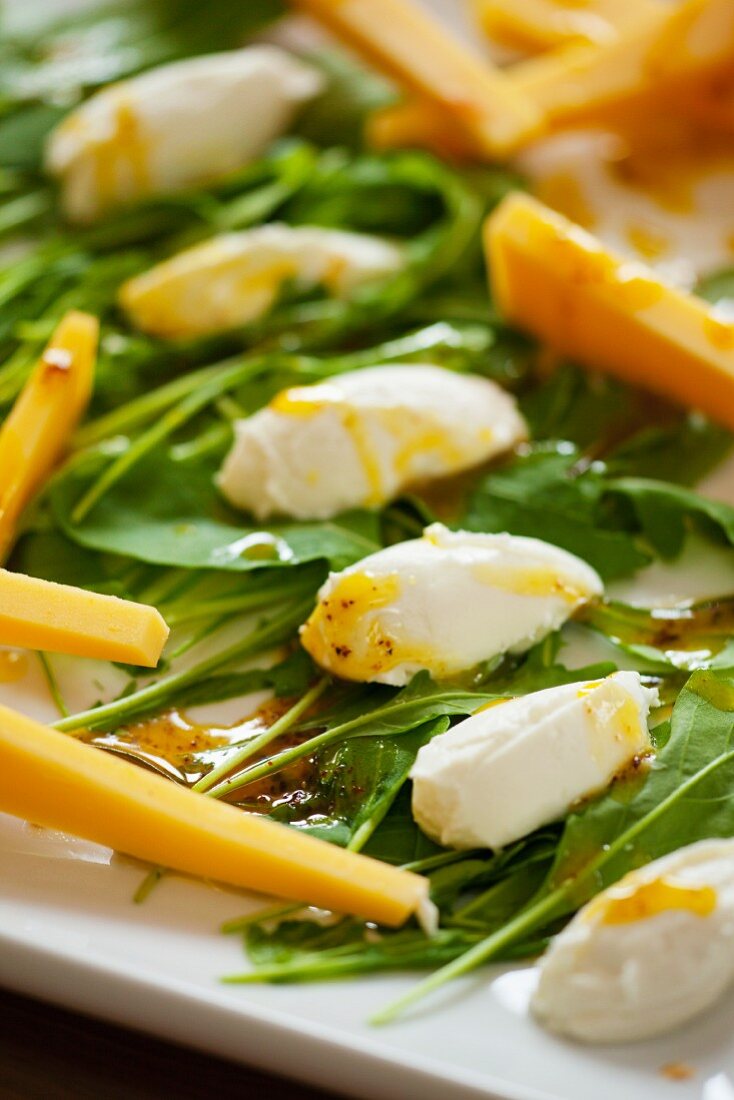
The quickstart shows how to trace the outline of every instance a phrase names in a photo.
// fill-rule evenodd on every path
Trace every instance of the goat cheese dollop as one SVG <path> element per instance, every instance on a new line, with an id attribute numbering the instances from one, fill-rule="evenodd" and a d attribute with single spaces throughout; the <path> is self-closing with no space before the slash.
<path id="1" fill-rule="evenodd" d="M 232 504 L 253 513 L 260 520 L 278 513 L 300 519 L 325 519 L 350 508 L 382 506 L 410 484 L 458 473 L 507 450 L 526 436 L 526 427 L 513 398 L 491 381 L 431 365 L 417 364 L 407 366 L 377 366 L 338 376 L 325 383 L 284 390 L 265 408 L 235 425 L 236 440 L 218 476 L 218 487 Z"/>
<path id="2" fill-rule="evenodd" d="M 230 330 L 255 321 L 270 311 L 286 281 L 303 291 L 320 286 L 334 297 L 349 298 L 359 287 L 392 274 L 403 266 L 403 250 L 390 242 L 374 236 L 314 226 L 294 226 L 272 223 L 243 231 L 223 234 L 177 254 L 124 283 L 119 294 L 120 303 L 134 325 L 143 332 L 167 339 L 189 339 Z"/>
<path id="3" fill-rule="evenodd" d="M 734 840 L 705 840 L 680 849 L 625 876 L 588 903 L 555 939 L 540 965 L 540 979 L 530 1007 L 538 1021 L 555 1032 L 584 1042 L 627 1042 L 649 1038 L 679 1026 L 712 1005 L 734 981 Z"/>
<path id="4" fill-rule="evenodd" d="M 46 170 L 60 181 L 63 207 L 70 220 L 89 224 L 115 207 L 157 194 L 166 194 L 210 182 L 240 168 L 263 154 L 270 142 L 287 129 L 298 107 L 319 93 L 324 83 L 318 71 L 274 46 L 255 46 L 168 64 L 99 91 L 71 113 L 52 131 L 46 151 Z"/>
<path id="5" fill-rule="evenodd" d="M 647 721 L 649 708 L 657 700 L 657 693 L 644 687 L 637 672 L 619 672 L 599 681 L 564 685 L 514 699 L 494 702 L 420 748 L 413 770 L 412 814 L 424 832 L 444 846 L 465 849 L 477 847 L 500 848 L 565 815 L 576 802 L 605 788 L 619 772 L 651 749 Z"/>
<path id="6" fill-rule="evenodd" d="M 301 630 L 301 642 L 321 668 L 348 680 L 404 685 L 418 672 L 425 669 L 438 679 L 456 674 L 507 651 L 522 652 L 559 627 L 583 604 L 602 592 L 602 581 L 591 567 L 564 550 L 535 539 L 499 534 L 454 533 L 438 523 L 426 529 L 422 538 L 403 542 L 378 552 L 339 573 L 331 574 L 319 592 L 316 608 Z"/>

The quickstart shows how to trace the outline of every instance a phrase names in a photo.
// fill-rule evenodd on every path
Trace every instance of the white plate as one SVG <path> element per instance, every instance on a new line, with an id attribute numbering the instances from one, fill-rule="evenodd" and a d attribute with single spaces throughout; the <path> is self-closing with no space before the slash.
<path id="1" fill-rule="evenodd" d="M 734 1047 L 730 1033 L 734 996 L 690 1027 L 669 1037 L 635 1047 L 587 1049 L 560 1042 L 535 1027 L 525 1011 L 533 979 L 532 968 L 494 968 L 455 985 L 407 1019 L 378 1031 L 363 1022 L 372 1012 L 408 988 L 415 978 L 390 976 L 304 986 L 223 986 L 219 978 L 246 968 L 240 941 L 218 933 L 220 922 L 262 905 L 263 901 L 174 877 L 168 878 L 142 907 L 131 901 L 142 868 L 99 847 L 32 828 L 0 815 L 0 982 L 9 988 L 308 1082 L 371 1100 L 462 1100 L 474 1097 L 528 1100 L 734 1100 Z M 0 699 L 50 719 L 39 670 L 34 665 L 22 683 L 0 687 Z M 80 709 L 97 695 L 92 664 L 69 701 Z M 675 1081 L 662 1070 L 671 1064 L 690 1069 L 692 1076 Z M 429 0 L 443 14 L 457 12 L 456 0 Z M 648 578 L 654 594 L 669 587 L 668 576 Z M 711 482 L 712 492 L 731 491 L 730 476 Z"/>

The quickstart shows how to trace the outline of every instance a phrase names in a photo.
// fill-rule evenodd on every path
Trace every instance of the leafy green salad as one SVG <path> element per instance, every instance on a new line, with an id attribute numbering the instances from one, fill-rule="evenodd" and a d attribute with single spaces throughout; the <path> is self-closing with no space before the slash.
<path id="1" fill-rule="evenodd" d="M 57 323 L 70 308 L 94 313 L 102 327 L 93 397 L 64 460 L 27 510 L 7 567 L 12 571 L 156 606 L 172 630 L 156 670 L 117 665 L 113 697 L 105 689 L 84 712 L 71 713 L 53 656 L 40 655 L 58 711 L 57 727 L 188 786 L 326 841 L 426 876 L 440 921 L 431 935 L 414 921 L 397 930 L 283 904 L 230 923 L 224 931 L 242 936 L 251 966 L 230 982 L 303 982 L 398 970 L 434 972 L 380 1019 L 486 961 L 536 957 L 582 905 L 628 872 L 697 840 L 734 837 L 734 583 L 702 601 L 647 607 L 614 596 L 636 573 L 675 566 L 695 543 L 702 555 L 734 552 L 734 508 L 698 494 L 694 486 L 730 453 L 734 439 L 725 428 L 556 356 L 505 324 L 493 304 L 480 242 L 483 219 L 524 180 L 502 167 L 454 167 L 422 151 L 373 152 L 361 137 L 369 112 L 396 99 L 392 87 L 336 49 L 306 53 L 301 61 L 318 75 L 318 87 L 249 161 L 208 180 L 122 202 L 114 195 L 99 215 L 72 218 L 64 206 L 64 173 L 51 180 L 43 162 L 50 134 L 112 83 L 201 55 L 239 48 L 250 35 L 266 33 L 282 13 L 278 0 L 200 4 L 182 0 L 135 1 L 4 35 L 0 84 L 0 415 L 6 417 Z M 540 540 L 579 558 L 597 573 L 606 593 L 579 603 L 563 626 L 448 676 L 420 667 L 404 681 L 342 676 L 298 640 L 327 579 L 380 552 L 420 538 L 437 523 L 452 531 Z M 509 394 L 526 427 L 525 437 L 480 463 L 403 483 L 391 498 L 317 517 L 243 509 L 222 492 L 218 477 L 240 427 L 286 392 L 325 391 L 366 369 L 429 365 L 456 376 L 489 381 Z M 417 825 L 411 803 L 412 775 L 420 751 L 484 706 L 567 685 L 600 681 L 620 669 L 638 671 L 643 687 L 656 690 L 649 753 L 564 814 L 504 846 L 451 846 Z M 120 288 L 221 238 L 270 228 L 316 227 L 389 243 L 400 259 L 391 269 L 344 288 L 327 277 L 304 280 L 290 259 L 266 306 L 245 322 L 182 335 L 139 322 L 120 297 Z M 230 729 L 186 719 L 188 710 L 242 699 L 240 721 Z M 730 293 L 732 277 L 723 272 L 698 289 L 711 302 Z M 166 869 L 154 868 L 140 888 L 140 904 L 162 877 Z M 205 306 L 206 288 L 186 306 L 192 316 Z M 400 400 L 412 403 L 409 380 Z"/>

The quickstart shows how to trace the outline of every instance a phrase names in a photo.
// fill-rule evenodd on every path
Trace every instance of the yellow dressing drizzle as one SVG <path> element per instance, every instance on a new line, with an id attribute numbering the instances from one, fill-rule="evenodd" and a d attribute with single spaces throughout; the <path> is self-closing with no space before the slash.
<path id="1" fill-rule="evenodd" d="M 616 896 L 599 899 L 590 907 L 589 912 L 603 912 L 603 923 L 612 925 L 630 923 L 651 918 L 661 913 L 673 910 L 684 910 L 705 918 L 715 910 L 717 902 L 717 891 L 711 886 L 686 886 L 661 878 L 624 889 L 620 888 Z"/>
<path id="2" fill-rule="evenodd" d="M 578 604 L 588 599 L 588 592 L 574 585 L 551 569 L 544 567 L 513 568 L 503 564 L 486 563 L 474 565 L 473 574 L 480 582 L 517 595 L 532 597 L 559 598 L 570 604 Z"/>
<path id="3" fill-rule="evenodd" d="M 120 169 L 128 170 L 135 192 L 142 195 L 150 190 L 150 180 L 148 160 L 148 145 L 141 130 L 139 121 L 130 103 L 120 94 L 116 103 L 112 133 L 108 137 L 95 142 L 93 147 L 96 183 L 100 205 L 105 206 L 119 197 L 122 190 Z"/>
<path id="4" fill-rule="evenodd" d="M 384 495 L 381 465 L 367 426 L 359 411 L 348 406 L 341 391 L 336 387 L 326 384 L 309 387 L 295 387 L 280 392 L 270 403 L 271 409 L 282 414 L 297 417 L 311 417 L 330 405 L 338 408 L 345 429 L 350 435 L 368 483 L 368 494 L 365 504 L 375 506 L 383 501 Z"/>
<path id="5" fill-rule="evenodd" d="M 465 465 L 466 457 L 459 448 L 453 445 L 447 437 L 445 430 L 440 427 L 429 427 L 423 432 L 406 441 L 399 449 L 395 457 L 394 462 L 396 473 L 400 476 L 409 476 L 413 472 L 411 468 L 415 459 L 430 452 L 437 452 L 445 465 L 447 474 Z"/>
<path id="6" fill-rule="evenodd" d="M 394 604 L 400 594 L 400 582 L 396 573 L 381 578 L 363 572 L 342 575 L 328 596 L 320 601 L 301 631 L 301 641 L 307 650 L 321 666 L 329 669 L 342 678 L 365 682 L 406 662 L 433 663 L 434 656 L 427 648 L 396 640 L 373 613 Z M 366 627 L 365 618 L 372 614 L 372 620 Z"/>

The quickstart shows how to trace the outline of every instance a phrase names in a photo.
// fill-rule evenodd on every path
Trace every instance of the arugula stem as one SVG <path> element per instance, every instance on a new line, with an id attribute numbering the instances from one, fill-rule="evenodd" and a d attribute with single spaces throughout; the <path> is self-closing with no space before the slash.
<path id="1" fill-rule="evenodd" d="M 112 436 L 128 433 L 153 418 L 232 367 L 252 361 L 252 357 L 237 356 L 183 375 L 166 384 L 127 403 L 98 418 L 83 425 L 74 436 L 73 445 L 75 450 L 88 448 Z"/>
<path id="2" fill-rule="evenodd" d="M 304 756 L 351 735 L 360 735 L 372 717 L 368 714 L 359 716 L 325 731 L 300 744 L 281 751 L 223 782 L 217 790 L 221 794 L 229 793 L 258 780 L 276 773 Z M 399 714 L 403 706 L 411 710 L 415 703 L 399 701 L 379 708 L 380 720 L 384 720 L 386 714 Z M 481 705 L 482 700 L 490 697 L 477 694 L 477 706 Z M 406 731 L 415 727 L 407 726 Z"/>
<path id="3" fill-rule="evenodd" d="M 71 522 L 76 525 L 80 524 L 105 493 L 154 447 L 173 433 L 221 394 L 233 386 L 245 381 L 262 369 L 262 360 L 256 360 L 221 372 L 168 411 L 146 431 L 134 440 L 128 448 L 104 470 L 97 480 L 88 488 L 71 512 Z"/>
<path id="4" fill-rule="evenodd" d="M 313 597 L 310 592 L 304 599 L 289 602 L 242 639 L 186 670 L 168 675 L 124 697 L 63 719 L 54 724 L 56 728 L 65 732 L 83 729 L 94 730 L 120 724 L 143 711 L 149 711 L 161 707 L 174 698 L 176 693 L 212 672 L 236 660 L 241 660 L 288 641 L 313 607 Z"/>
<path id="5" fill-rule="evenodd" d="M 68 717 L 69 712 L 60 690 L 57 677 L 47 654 L 39 650 L 38 657 L 53 701 L 62 718 Z"/>
<path id="6" fill-rule="evenodd" d="M 391 1022 L 420 1000 L 433 993 L 452 980 L 465 975 L 503 950 L 525 934 L 534 930 L 540 925 L 548 922 L 568 895 L 568 886 L 560 888 L 542 900 L 519 914 L 500 929 L 416 985 L 407 993 L 371 1017 L 369 1022 L 374 1026 L 381 1026 Z"/>
<path id="7" fill-rule="evenodd" d="M 300 699 L 274 723 L 260 735 L 246 742 L 237 753 L 225 760 L 193 785 L 192 789 L 198 792 L 207 793 L 212 797 L 219 797 L 217 790 L 219 782 L 232 771 L 280 736 L 289 731 L 302 715 L 319 699 L 330 683 L 329 677 L 323 677 Z"/>
<path id="8" fill-rule="evenodd" d="M 253 924 L 281 919 L 294 913 L 302 910 L 306 907 L 306 903 L 295 902 L 279 905 L 275 905 L 265 909 L 261 909 L 249 915 L 233 919 L 222 924 L 219 930 L 224 934 L 236 934 L 244 931 Z"/>

